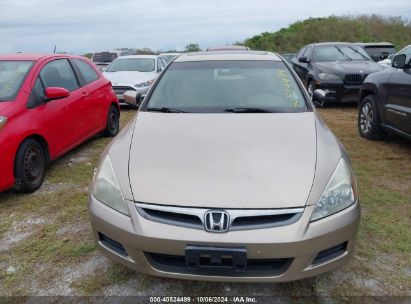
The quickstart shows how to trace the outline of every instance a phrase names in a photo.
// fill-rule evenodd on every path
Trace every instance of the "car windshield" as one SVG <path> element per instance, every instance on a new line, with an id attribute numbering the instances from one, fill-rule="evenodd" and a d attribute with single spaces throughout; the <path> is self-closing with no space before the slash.
<path id="1" fill-rule="evenodd" d="M 367 46 L 363 48 L 365 49 L 365 51 L 373 58 L 381 60 L 387 57 L 391 54 L 395 54 L 396 53 L 396 49 L 392 46 Z"/>
<path id="2" fill-rule="evenodd" d="M 370 61 L 371 59 L 367 53 L 360 47 L 355 45 L 326 45 L 324 46 L 317 46 L 314 48 L 313 61 L 315 62 L 338 61 Z"/>
<path id="3" fill-rule="evenodd" d="M 14 61 L 0 60 L 0 101 L 9 101 L 14 100 L 17 95 L 20 88 L 28 72 L 33 65 L 33 61 Z"/>
<path id="4" fill-rule="evenodd" d="M 231 112 L 235 113 L 286 112 L 303 112 L 308 110 L 307 105 L 299 87 L 293 76 L 284 63 L 273 61 L 202 61 L 198 62 L 188 62 L 172 63 L 153 91 L 143 110 L 150 111 L 158 111 L 162 109 L 168 112 L 215 113 Z"/>
<path id="5" fill-rule="evenodd" d="M 96 63 L 101 62 L 105 62 L 109 63 L 116 59 L 118 57 L 116 53 L 104 52 L 100 52 L 102 53 L 95 53 L 92 57 L 92 61 Z"/>
<path id="6" fill-rule="evenodd" d="M 147 72 L 151 72 L 155 70 L 155 59 L 151 58 L 119 58 L 114 61 L 107 67 L 106 72 L 130 71 Z"/>

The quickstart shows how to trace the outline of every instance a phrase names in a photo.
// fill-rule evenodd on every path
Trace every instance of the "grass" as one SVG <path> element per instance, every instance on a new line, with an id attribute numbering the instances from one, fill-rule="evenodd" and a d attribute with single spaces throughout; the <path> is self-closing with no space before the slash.
<path id="1" fill-rule="evenodd" d="M 94 170 L 105 146 L 109 143 L 110 139 L 101 137 L 94 138 L 51 164 L 47 171 L 45 183 L 38 193 L 27 195 L 17 195 L 11 192 L 0 193 L 0 246 L 5 239 L 21 234 L 29 235 L 0 252 L 0 295 L 32 295 L 42 291 L 46 292 L 60 283 L 60 278 L 71 272 L 80 274 L 70 280 L 65 288 L 74 288 L 74 293 L 81 295 L 97 294 L 107 287 L 136 281 L 133 292 L 147 294 L 162 293 L 178 295 L 193 293 L 198 295 L 223 294 L 265 294 L 283 296 L 338 296 L 343 297 L 353 295 L 410 295 L 411 249 L 411 143 L 396 137 L 380 142 L 367 141 L 359 137 L 356 127 L 356 107 L 329 107 L 319 111 L 324 120 L 344 145 L 350 155 L 359 184 L 362 210 L 362 221 L 359 234 L 356 258 L 346 266 L 313 279 L 284 284 L 223 284 L 160 279 L 137 274 L 105 259 L 105 267 L 95 267 L 84 273 L 88 263 L 101 255 L 96 251 L 89 226 L 87 207 L 88 193 Z M 135 110 L 122 110 L 121 126 L 123 126 L 134 116 Z M 6 270 L 11 266 L 16 267 L 15 273 Z"/>

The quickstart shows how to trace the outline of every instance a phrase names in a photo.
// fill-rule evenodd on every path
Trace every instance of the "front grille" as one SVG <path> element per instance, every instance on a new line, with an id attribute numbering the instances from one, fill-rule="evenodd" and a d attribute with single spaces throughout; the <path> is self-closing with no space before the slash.
<path id="1" fill-rule="evenodd" d="M 186 214 L 170 212 L 150 209 L 146 208 L 139 208 L 138 210 L 140 214 L 144 217 L 155 221 L 173 225 L 177 223 L 184 223 L 184 226 L 190 228 L 202 229 L 202 222 L 198 216 Z"/>
<path id="2" fill-rule="evenodd" d="M 269 228 L 283 226 L 292 224 L 299 220 L 303 214 L 304 208 L 291 208 L 287 209 L 227 209 L 225 210 L 211 209 L 212 211 L 223 211 L 228 213 L 229 217 L 229 231 L 234 231 Z M 139 214 L 143 217 L 152 221 L 171 225 L 203 230 L 205 221 L 205 215 L 210 209 L 200 208 L 178 207 L 136 203 L 136 207 Z"/>
<path id="3" fill-rule="evenodd" d="M 345 74 L 344 82 L 350 84 L 361 84 L 365 78 L 366 75 L 358 74 L 347 74 L 346 76 Z"/>
<path id="4" fill-rule="evenodd" d="M 239 277 L 256 276 L 277 276 L 285 273 L 291 264 L 293 259 L 292 258 L 270 259 L 247 259 L 247 266 L 245 272 L 236 272 L 228 271 L 229 266 L 231 265 L 231 261 L 227 260 L 222 261 L 222 265 L 221 270 L 211 269 L 207 269 L 208 260 L 201 261 L 204 263 L 204 267 L 196 270 L 191 270 L 186 267 L 186 260 L 185 256 L 168 255 L 155 253 L 144 253 L 149 263 L 156 269 L 160 271 L 176 273 L 200 275 L 217 276 L 235 276 Z"/>
<path id="5" fill-rule="evenodd" d="M 122 95 L 127 91 L 136 91 L 133 87 L 123 86 L 113 86 L 113 88 L 116 94 L 118 95 Z"/>

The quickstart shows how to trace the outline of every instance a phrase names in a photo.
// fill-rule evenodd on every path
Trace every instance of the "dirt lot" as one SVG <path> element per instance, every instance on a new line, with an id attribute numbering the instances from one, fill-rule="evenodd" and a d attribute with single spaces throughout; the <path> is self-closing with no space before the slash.
<path id="1" fill-rule="evenodd" d="M 334 108 L 320 109 L 321 116 L 344 144 L 350 154 L 359 182 L 363 216 L 359 236 L 357 254 L 349 265 L 316 278 L 287 284 L 225 284 L 183 281 L 150 277 L 133 272 L 108 260 L 96 250 L 91 237 L 87 211 L 87 198 L 92 175 L 101 153 L 110 140 L 101 137 L 91 140 L 52 164 L 48 169 L 45 182 L 39 191 L 31 195 L 17 195 L 11 192 L 0 194 L 0 295 L 166 295 L 268 295 L 278 297 L 314 296 L 319 303 L 330 296 L 344 297 L 354 295 L 411 295 L 411 143 L 396 137 L 384 142 L 370 142 L 359 138 L 356 127 L 356 107 Z M 122 126 L 136 113 L 132 110 L 122 110 Z"/>

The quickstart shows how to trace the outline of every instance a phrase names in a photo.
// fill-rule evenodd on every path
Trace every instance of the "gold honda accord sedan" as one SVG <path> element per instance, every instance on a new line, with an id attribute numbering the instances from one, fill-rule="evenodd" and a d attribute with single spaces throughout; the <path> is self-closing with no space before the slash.
<path id="1" fill-rule="evenodd" d="M 190 53 L 179 56 L 163 71 L 142 103 L 136 116 L 105 150 L 94 178 L 89 204 L 92 228 L 98 248 L 110 258 L 139 272 L 157 276 L 195 280 L 253 282 L 297 280 L 329 271 L 348 262 L 354 251 L 356 236 L 360 220 L 360 211 L 356 182 L 348 156 L 341 144 L 321 120 L 300 81 L 285 60 L 273 53 L 250 51 L 210 51 L 201 53 Z M 319 101 L 324 97 L 324 92 L 320 90 L 314 93 L 314 100 Z M 141 104 L 141 95 L 134 94 L 135 104 Z"/>

